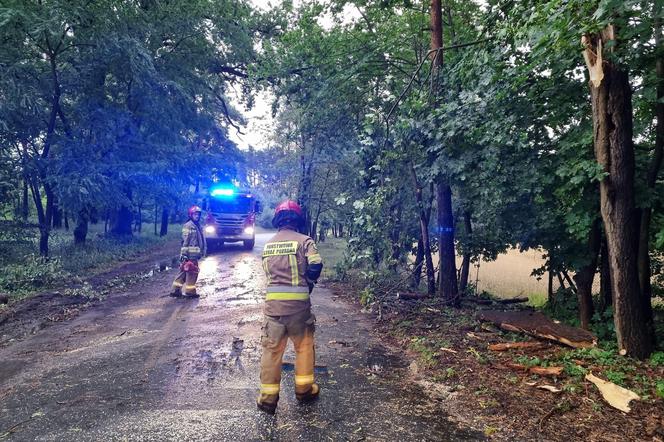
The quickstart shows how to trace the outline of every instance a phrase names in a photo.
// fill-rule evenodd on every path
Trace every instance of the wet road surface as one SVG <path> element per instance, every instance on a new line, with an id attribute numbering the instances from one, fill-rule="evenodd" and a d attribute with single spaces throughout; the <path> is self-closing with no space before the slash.
<path id="1" fill-rule="evenodd" d="M 294 398 L 292 363 L 295 359 L 291 344 L 286 352 L 280 404 L 276 416 L 269 416 L 255 409 L 259 373 L 261 312 L 264 282 L 259 253 L 270 234 L 258 235 L 254 251 L 248 252 L 232 244 L 201 262 L 200 299 L 174 299 L 166 296 L 175 271 L 152 274 L 134 285 L 110 295 L 107 300 L 70 321 L 59 323 L 0 350 L 0 440 L 80 441 L 179 441 L 266 440 L 296 441 L 423 440 L 476 440 L 483 435 L 459 429 L 436 410 L 438 406 L 405 381 L 409 362 L 388 352 L 369 332 L 370 322 L 323 287 L 317 287 L 311 297 L 317 321 L 316 341 L 317 361 L 316 378 L 322 390 L 319 402 L 300 406 Z"/>

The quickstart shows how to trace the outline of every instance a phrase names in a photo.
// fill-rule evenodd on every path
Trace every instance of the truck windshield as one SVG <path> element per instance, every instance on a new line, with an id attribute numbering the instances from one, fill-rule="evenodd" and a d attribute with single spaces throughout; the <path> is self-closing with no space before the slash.
<path id="1" fill-rule="evenodd" d="M 209 198 L 208 210 L 215 213 L 249 213 L 251 210 L 251 205 L 252 199 L 244 196 L 237 196 L 230 198 Z"/>

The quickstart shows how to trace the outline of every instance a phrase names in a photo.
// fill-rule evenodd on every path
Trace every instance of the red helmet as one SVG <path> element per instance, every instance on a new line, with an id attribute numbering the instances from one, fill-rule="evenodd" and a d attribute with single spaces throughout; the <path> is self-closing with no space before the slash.
<path id="1" fill-rule="evenodd" d="M 274 216 L 272 222 L 273 225 L 276 229 L 285 224 L 294 224 L 298 225 L 302 223 L 303 219 L 303 212 L 301 206 L 296 202 L 292 200 L 285 200 L 276 206 Z"/>
<path id="2" fill-rule="evenodd" d="M 197 212 L 201 214 L 202 210 L 199 206 L 195 205 L 192 205 L 188 210 L 188 216 L 193 219 L 193 215 Z"/>

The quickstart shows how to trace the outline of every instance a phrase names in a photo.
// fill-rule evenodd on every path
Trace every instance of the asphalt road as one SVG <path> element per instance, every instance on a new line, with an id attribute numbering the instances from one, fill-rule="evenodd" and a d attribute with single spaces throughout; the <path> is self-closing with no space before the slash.
<path id="1" fill-rule="evenodd" d="M 406 380 L 409 361 L 386 350 L 371 334 L 368 319 L 321 286 L 311 295 L 317 320 L 317 380 L 322 390 L 319 401 L 302 406 L 296 402 L 293 389 L 292 347 L 287 348 L 279 409 L 274 417 L 256 410 L 260 349 L 259 342 L 264 281 L 259 253 L 270 234 L 259 235 L 253 253 L 232 244 L 201 262 L 200 299 L 174 299 L 166 296 L 175 271 L 150 274 L 132 286 L 112 293 L 106 300 L 73 319 L 40 330 L 29 337 L 0 349 L 0 440 L 25 441 L 207 441 L 244 440 L 323 441 L 360 440 L 475 440 L 483 435 L 460 429 L 439 413 L 437 404 Z"/>

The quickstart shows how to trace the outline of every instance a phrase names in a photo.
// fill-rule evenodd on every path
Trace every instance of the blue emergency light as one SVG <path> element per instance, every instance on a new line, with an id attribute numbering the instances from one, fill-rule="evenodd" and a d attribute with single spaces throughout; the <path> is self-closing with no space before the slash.
<path id="1" fill-rule="evenodd" d="M 231 188 L 215 188 L 210 191 L 211 196 L 223 196 L 227 197 L 232 196 L 235 194 L 235 189 Z"/>

